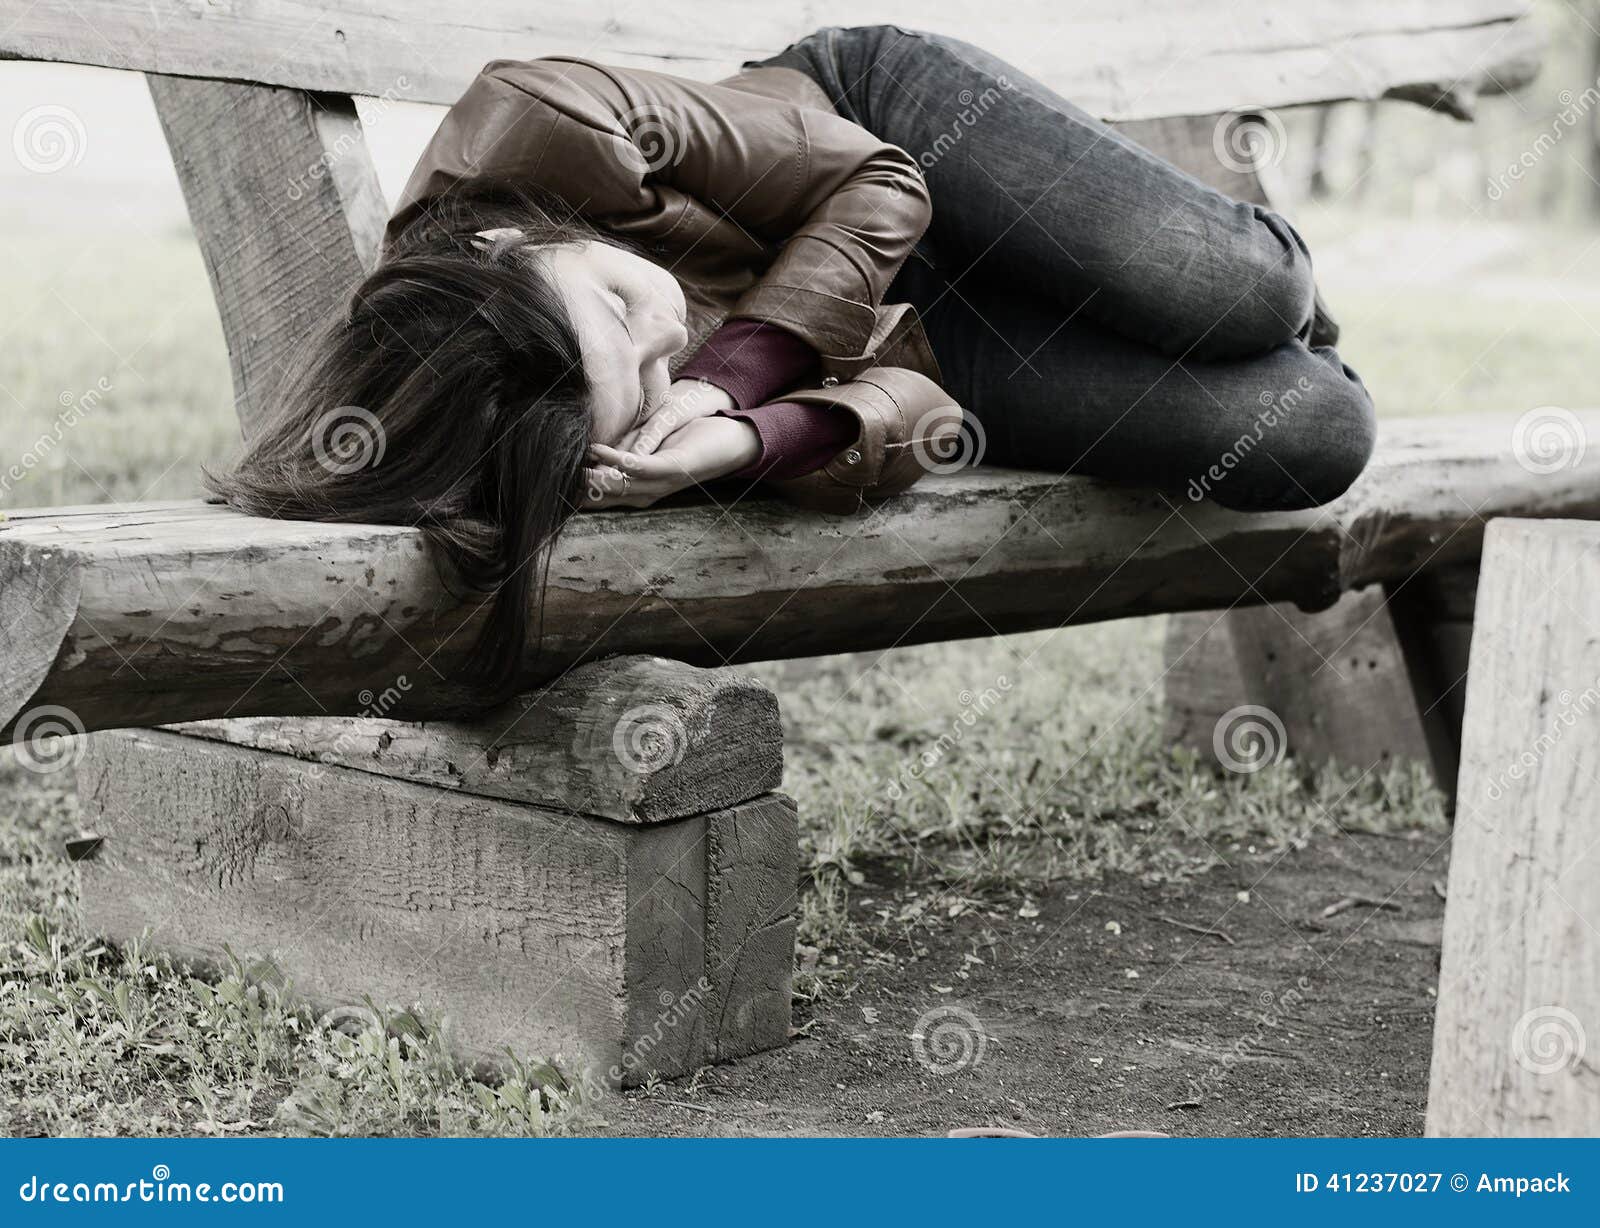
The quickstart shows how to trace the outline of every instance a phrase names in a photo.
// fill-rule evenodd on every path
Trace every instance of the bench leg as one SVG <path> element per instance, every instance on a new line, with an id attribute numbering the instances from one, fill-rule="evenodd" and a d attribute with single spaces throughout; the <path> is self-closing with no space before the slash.
<path id="1" fill-rule="evenodd" d="M 1305 764 L 1333 763 L 1365 773 L 1402 761 L 1424 762 L 1445 794 L 1453 796 L 1476 567 L 1419 575 L 1386 591 L 1378 586 L 1346 594 L 1332 608 L 1310 615 L 1289 604 L 1174 615 L 1169 622 L 1165 648 L 1166 740 L 1190 748 L 1215 765 L 1226 762 L 1228 730 L 1242 707 L 1265 708 L 1276 720 L 1284 749 Z"/>
<path id="2" fill-rule="evenodd" d="M 1600 1133 L 1600 857 L 1600 645 L 1592 615 L 1600 601 L 1600 524 L 1506 520 L 1488 525 L 1478 623 L 1472 647 L 1458 806 L 1452 844 L 1426 1130 L 1430 1136 L 1592 1136 Z"/>
<path id="3" fill-rule="evenodd" d="M 96 733 L 79 773 L 84 822 L 105 840 L 84 868 L 82 891 L 86 925 L 114 941 L 140 938 L 182 960 L 215 965 L 226 945 L 240 958 L 267 959 L 305 999 L 323 1008 L 359 1005 L 365 997 L 442 1017 L 454 1047 L 469 1060 L 516 1056 L 554 1060 L 567 1073 L 625 1086 L 783 1044 L 789 1032 L 798 836 L 794 803 L 775 791 L 700 813 L 646 822 L 620 821 L 410 780 L 166 729 Z M 593 739 L 586 724 L 582 744 L 609 754 L 610 739 Z M 763 763 L 749 773 L 758 788 L 771 777 Z"/>

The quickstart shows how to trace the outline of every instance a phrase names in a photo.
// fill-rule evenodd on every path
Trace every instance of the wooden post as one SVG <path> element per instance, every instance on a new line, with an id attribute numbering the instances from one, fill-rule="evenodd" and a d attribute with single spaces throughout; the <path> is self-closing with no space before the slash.
<path id="1" fill-rule="evenodd" d="M 1379 586 L 1347 594 L 1329 611 L 1310 615 L 1289 604 L 1239 608 L 1225 613 L 1184 614 L 1170 619 L 1167 638 L 1167 739 L 1217 760 L 1218 728 L 1242 705 L 1266 708 L 1282 723 L 1286 749 L 1307 764 L 1335 762 L 1362 770 L 1378 769 L 1398 759 L 1427 759 L 1427 746 L 1420 736 L 1420 719 Z"/>
<path id="2" fill-rule="evenodd" d="M 104 841 L 83 867 L 83 908 L 90 931 L 121 941 L 141 937 L 177 958 L 214 965 L 226 943 L 238 956 L 265 960 L 319 1008 L 414 1003 L 445 1023 L 455 1049 L 471 1059 L 554 1059 L 567 1073 L 613 1085 L 666 1077 L 784 1043 L 789 1029 L 798 838 L 794 803 L 780 794 L 781 740 L 775 696 L 745 676 L 635 656 L 576 669 L 559 684 L 469 722 L 414 725 L 385 719 L 228 721 L 205 727 L 96 734 L 78 776 L 84 820 Z"/>
<path id="3" fill-rule="evenodd" d="M 237 411 L 245 434 L 267 408 L 299 342 L 375 264 L 387 209 L 351 97 L 284 88 L 149 74 L 149 86 L 168 141 L 219 308 L 232 366 Z"/>
<path id="4" fill-rule="evenodd" d="M 1435 781 L 1453 806 L 1457 790 L 1466 689 L 1479 567 L 1472 561 L 1434 568 L 1385 586 L 1398 646 L 1416 702 L 1421 736 L 1426 746 Z"/>
<path id="5" fill-rule="evenodd" d="M 1477 565 L 1467 562 L 1347 593 L 1329 610 L 1308 614 L 1290 603 L 1172 616 L 1166 638 L 1166 739 L 1216 762 L 1215 730 L 1238 706 L 1251 705 L 1269 708 L 1285 728 L 1285 749 L 1306 764 L 1333 763 L 1365 773 L 1405 760 L 1428 765 L 1440 790 L 1454 797 Z"/>
<path id="6" fill-rule="evenodd" d="M 1558 521 L 1541 523 L 1507 519 L 1488 525 L 1466 697 L 1460 790 L 1452 851 L 1426 1129 L 1434 1136 L 1488 1135 L 1589 1136 L 1600 1134 L 1600 842 L 1600 552 L 1600 524 Z"/>

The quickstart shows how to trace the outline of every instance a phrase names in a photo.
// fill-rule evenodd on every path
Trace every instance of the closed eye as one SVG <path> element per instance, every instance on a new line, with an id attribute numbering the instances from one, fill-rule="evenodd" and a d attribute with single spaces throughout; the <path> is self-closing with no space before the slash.
<path id="1" fill-rule="evenodd" d="M 632 335 L 627 318 L 628 314 L 627 303 L 622 295 L 613 290 L 609 292 L 614 301 L 614 308 L 619 322 L 632 341 Z"/>

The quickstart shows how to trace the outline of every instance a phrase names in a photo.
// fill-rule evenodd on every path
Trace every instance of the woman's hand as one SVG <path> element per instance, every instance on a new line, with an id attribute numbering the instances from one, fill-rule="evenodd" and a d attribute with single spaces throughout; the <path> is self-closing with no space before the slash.
<path id="1" fill-rule="evenodd" d="M 641 455 L 653 455 L 667 438 L 691 422 L 737 408 L 734 401 L 726 391 L 704 380 L 692 379 L 679 379 L 674 381 L 643 423 L 631 430 L 618 441 L 616 449 Z"/>
<path id="2" fill-rule="evenodd" d="M 658 450 L 647 455 L 596 444 L 589 449 L 593 466 L 585 470 L 586 489 L 583 507 L 591 509 L 614 507 L 647 507 L 670 494 L 733 473 L 754 463 L 761 456 L 761 439 L 753 426 L 742 420 L 724 417 L 698 417 L 679 427 L 664 440 Z"/>

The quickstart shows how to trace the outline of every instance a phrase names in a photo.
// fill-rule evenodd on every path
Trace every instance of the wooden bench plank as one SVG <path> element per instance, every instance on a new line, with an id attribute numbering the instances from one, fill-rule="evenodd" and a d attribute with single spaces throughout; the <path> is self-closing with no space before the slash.
<path id="1" fill-rule="evenodd" d="M 1600 1133 L 1600 977 L 1600 813 L 1594 804 L 1600 769 L 1600 646 L 1594 611 L 1600 604 L 1600 524 L 1501 520 L 1487 530 L 1467 693 L 1459 798 L 1451 855 L 1426 1131 L 1433 1136 L 1592 1136 Z"/>
<path id="2" fill-rule="evenodd" d="M 1321 510 L 1249 515 L 1135 486 L 988 468 L 931 477 L 861 518 L 821 516 L 766 498 L 577 516 L 552 560 L 542 648 L 519 681 L 533 686 L 582 660 L 620 652 L 649 652 L 701 665 L 867 649 L 1146 614 L 1285 600 L 1313 609 L 1330 605 L 1341 592 L 1477 556 L 1484 522 L 1495 516 L 1600 516 L 1600 453 L 1558 472 L 1532 474 L 1515 459 L 1510 417 L 1479 415 L 1384 422 L 1370 469 L 1343 499 Z M 331 525 L 248 519 L 221 507 L 193 520 L 148 521 L 134 507 L 56 521 L 37 516 L 0 524 L 0 730 L 38 704 L 64 704 L 90 729 L 243 715 L 358 714 L 363 690 L 381 690 L 403 672 L 414 682 L 394 717 L 416 719 L 475 710 L 474 696 L 444 683 L 471 641 L 476 610 L 449 596 L 419 531 L 399 527 Z M 1600 432 L 1600 410 L 1579 414 L 1584 431 Z"/>
<path id="3" fill-rule="evenodd" d="M 771 54 L 820 26 L 887 22 L 974 38 L 1104 118 L 1140 118 L 1401 94 L 1459 110 L 1480 87 L 1510 87 L 1527 81 L 1536 67 L 1537 35 L 1526 21 L 1527 0 L 1261 0 L 1245 6 L 1154 0 L 1132 7 L 1118 0 L 1080 0 L 1066 16 L 1057 0 L 1020 0 L 977 18 L 961 0 L 885 0 L 865 8 L 855 0 L 820 0 L 800 7 L 783 0 L 698 0 L 693 4 L 635 6 L 616 14 L 545 0 L 482 0 L 447 6 L 428 0 L 338 0 L 313 7 L 295 0 L 259 0 L 227 5 L 196 5 L 184 0 L 79 0 L 65 8 L 19 0 L 0 0 L 0 55 L 442 103 L 453 102 L 486 60 L 563 53 L 706 78 L 729 74 L 743 61 Z"/>
<path id="4" fill-rule="evenodd" d="M 293 365 L 295 349 L 320 318 L 375 265 L 388 210 L 350 97 L 228 82 L 152 75 L 149 85 L 173 158 L 219 309 L 233 373 L 235 407 L 246 435 Z"/>

